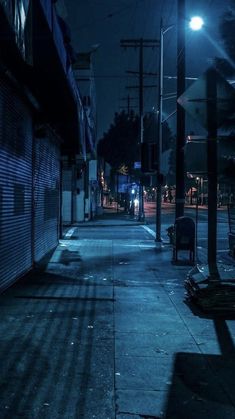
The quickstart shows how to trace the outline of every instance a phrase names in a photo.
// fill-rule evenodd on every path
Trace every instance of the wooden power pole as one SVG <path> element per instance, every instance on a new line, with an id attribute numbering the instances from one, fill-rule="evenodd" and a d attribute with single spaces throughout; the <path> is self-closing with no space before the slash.
<path id="1" fill-rule="evenodd" d="M 139 77 L 139 116 L 140 120 L 139 133 L 139 137 L 140 143 L 144 143 L 143 130 L 143 118 L 144 114 L 143 97 L 143 74 L 144 76 L 143 67 L 143 49 L 147 47 L 153 48 L 159 45 L 159 40 L 153 39 L 145 39 L 141 38 L 139 39 L 133 39 L 121 40 L 121 47 L 126 48 L 139 48 L 139 73 L 138 71 Z M 143 189 L 143 185 L 140 185 L 139 209 L 139 221 L 145 221 L 144 204 Z"/>

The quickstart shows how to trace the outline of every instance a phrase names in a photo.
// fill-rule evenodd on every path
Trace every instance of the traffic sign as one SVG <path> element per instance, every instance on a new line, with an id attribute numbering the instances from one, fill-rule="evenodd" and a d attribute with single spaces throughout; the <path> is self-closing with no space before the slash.
<path id="1" fill-rule="evenodd" d="M 141 169 L 141 162 L 139 161 L 135 162 L 134 163 L 134 169 Z"/>
<path id="2" fill-rule="evenodd" d="M 206 129 L 208 129 L 207 120 L 208 122 L 208 101 L 215 100 L 207 96 L 207 73 L 212 70 L 209 69 L 197 80 L 178 98 L 178 102 L 185 110 L 189 114 L 195 119 Z M 213 68 L 214 73 L 216 82 L 216 92 L 217 100 L 216 98 L 217 115 L 215 115 L 215 121 L 217 128 L 221 126 L 224 122 L 231 114 L 235 112 L 235 90 L 220 74 L 217 70 Z"/>

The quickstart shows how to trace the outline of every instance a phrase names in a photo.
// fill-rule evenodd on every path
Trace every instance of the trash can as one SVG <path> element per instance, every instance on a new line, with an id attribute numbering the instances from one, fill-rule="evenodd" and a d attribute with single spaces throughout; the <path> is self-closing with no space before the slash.
<path id="1" fill-rule="evenodd" d="M 176 261 L 178 260 L 178 250 L 184 250 L 189 251 L 189 259 L 193 264 L 195 260 L 195 223 L 193 219 L 189 217 L 183 216 L 175 220 L 174 228 L 173 251 L 173 260 Z"/>

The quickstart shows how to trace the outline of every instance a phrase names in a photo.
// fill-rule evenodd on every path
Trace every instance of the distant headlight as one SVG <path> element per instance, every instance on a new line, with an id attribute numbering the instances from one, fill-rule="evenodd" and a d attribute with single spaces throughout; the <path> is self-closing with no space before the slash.
<path id="1" fill-rule="evenodd" d="M 137 206 L 139 205 L 139 199 L 135 198 L 137 199 L 134 199 L 134 205 Z"/>

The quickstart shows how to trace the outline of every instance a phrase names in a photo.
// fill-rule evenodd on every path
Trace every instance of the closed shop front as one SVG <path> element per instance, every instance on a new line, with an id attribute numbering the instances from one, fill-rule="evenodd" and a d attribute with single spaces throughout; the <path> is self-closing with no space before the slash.
<path id="1" fill-rule="evenodd" d="M 2 76 L 0 76 L 0 291 L 5 289 L 32 268 L 34 261 L 38 261 L 46 254 L 57 245 L 59 237 L 60 193 L 60 154 L 58 142 L 49 131 L 48 135 L 38 137 L 34 135 L 32 116 L 29 108 L 15 86 Z"/>
<path id="2" fill-rule="evenodd" d="M 51 132 L 46 132 L 35 139 L 34 178 L 34 214 L 35 218 L 34 229 L 34 255 L 35 261 L 39 261 L 43 256 L 57 245 L 59 237 L 59 225 L 60 180 L 60 157 L 58 143 Z"/>
<path id="3" fill-rule="evenodd" d="M 32 119 L 30 111 L 18 93 L 15 87 L 9 83 L 3 76 L 0 76 L 0 289 L 3 289 L 10 285 L 13 281 L 31 268 L 33 262 L 32 257 L 32 156 L 33 150 L 32 131 Z"/>
<path id="4" fill-rule="evenodd" d="M 73 213 L 73 198 L 72 200 L 73 192 L 73 179 L 72 174 L 73 174 L 71 166 L 70 169 L 66 164 L 66 162 L 63 162 L 62 186 L 63 191 L 62 194 L 62 214 L 63 224 L 66 225 L 71 225 L 73 220 L 72 221 Z"/>

